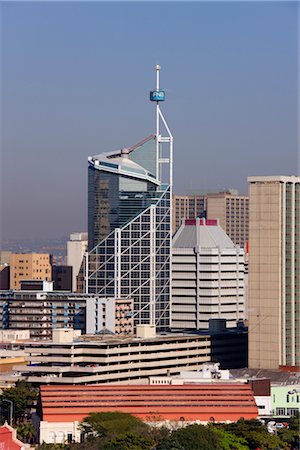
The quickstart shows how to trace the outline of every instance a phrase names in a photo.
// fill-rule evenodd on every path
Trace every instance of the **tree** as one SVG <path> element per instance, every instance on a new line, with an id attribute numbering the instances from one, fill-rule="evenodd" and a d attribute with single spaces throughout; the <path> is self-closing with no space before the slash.
<path id="1" fill-rule="evenodd" d="M 222 447 L 220 445 L 220 439 L 218 435 L 208 427 L 201 425 L 190 425 L 186 427 L 179 429 L 173 432 L 169 437 L 162 440 L 157 446 L 157 450 L 222 450 Z"/>
<path id="2" fill-rule="evenodd" d="M 13 415 L 15 421 L 22 421 L 26 415 L 29 411 L 31 406 L 37 400 L 38 391 L 32 387 L 30 383 L 19 379 L 16 383 L 15 387 L 4 389 L 2 396 L 2 399 L 6 399 L 13 402 Z"/>
<path id="3" fill-rule="evenodd" d="M 220 442 L 220 447 L 224 450 L 249 450 L 246 439 L 239 437 L 234 434 L 224 430 L 215 427 L 211 427 L 212 431 L 214 431 L 219 436 Z"/>
<path id="4" fill-rule="evenodd" d="M 155 443 L 150 437 L 143 436 L 133 433 L 127 433 L 106 442 L 103 447 L 103 450 L 142 450 L 140 449 L 147 450 L 151 450 Z"/>
<path id="5" fill-rule="evenodd" d="M 240 420 L 236 422 L 228 424 L 218 424 L 214 425 L 219 429 L 222 429 L 228 432 L 232 433 L 238 437 L 243 438 L 246 442 L 246 444 L 250 450 L 259 448 L 261 450 L 275 450 L 279 449 L 283 450 L 288 448 L 287 444 L 281 440 L 278 436 L 269 434 L 267 428 L 258 420 L 252 419 L 250 420 Z"/>
<path id="6" fill-rule="evenodd" d="M 35 442 L 36 432 L 35 428 L 33 427 L 32 423 L 28 422 L 24 422 L 19 424 L 16 428 L 17 432 L 17 436 L 21 441 L 29 443 L 33 443 Z"/>
<path id="7" fill-rule="evenodd" d="M 91 435 L 102 438 L 112 439 L 122 434 L 131 433 L 146 435 L 148 434 L 148 426 L 139 419 L 129 414 L 120 412 L 101 412 L 97 413 L 90 413 L 83 421 L 81 428 L 86 435 Z"/>

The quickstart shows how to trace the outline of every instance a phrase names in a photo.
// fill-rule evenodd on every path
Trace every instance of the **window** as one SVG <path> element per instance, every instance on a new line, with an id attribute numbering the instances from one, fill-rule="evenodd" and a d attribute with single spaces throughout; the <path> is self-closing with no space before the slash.
<path id="1" fill-rule="evenodd" d="M 276 416 L 283 416 L 287 413 L 285 413 L 285 408 L 276 408 Z"/>
<path id="2" fill-rule="evenodd" d="M 299 413 L 299 408 L 287 408 L 287 415 L 293 416 L 297 416 Z"/>

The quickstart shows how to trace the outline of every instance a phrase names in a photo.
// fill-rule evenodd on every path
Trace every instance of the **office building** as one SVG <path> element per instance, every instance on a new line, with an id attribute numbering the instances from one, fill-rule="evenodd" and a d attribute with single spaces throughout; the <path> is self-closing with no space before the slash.
<path id="1" fill-rule="evenodd" d="M 117 335 L 121 334 L 128 335 L 132 335 L 134 331 L 133 316 L 133 299 L 100 298 L 96 296 L 89 296 L 86 301 L 86 334 L 96 334 L 107 331 Z"/>
<path id="2" fill-rule="evenodd" d="M 17 291 L 0 291 L 0 300 L 0 327 L 4 329 L 15 330 L 20 330 L 29 329 L 31 338 L 51 339 L 53 329 L 60 328 L 74 328 L 85 332 L 86 326 L 86 295 L 67 293 L 56 291 Z"/>
<path id="3" fill-rule="evenodd" d="M 86 264 L 88 271 L 86 279 L 88 292 L 105 297 L 124 298 L 132 298 L 134 302 L 134 324 L 153 324 L 161 331 L 169 329 L 170 323 L 170 309 L 171 249 L 172 241 L 171 234 L 172 145 L 173 139 L 157 103 L 157 132 L 132 147 L 89 157 L 88 222 L 89 255 Z M 162 136 L 158 126 L 162 120 L 167 136 Z"/>
<path id="4" fill-rule="evenodd" d="M 25 348 L 28 365 L 24 367 L 14 366 L 15 374 L 20 378 L 36 384 L 62 384 L 129 383 L 146 382 L 150 376 L 177 375 L 184 370 L 198 370 L 203 363 L 209 363 L 212 359 L 216 361 L 228 359 L 226 367 L 241 367 L 235 363 L 240 359 L 241 347 L 237 337 L 231 333 L 221 339 L 213 341 L 209 334 L 198 334 L 166 333 L 162 335 L 150 334 L 142 328 L 147 325 L 137 325 L 137 337 L 105 335 L 94 335 L 74 336 L 71 330 L 56 329 L 51 342 L 42 341 L 28 343 Z"/>
<path id="5" fill-rule="evenodd" d="M 88 244 L 88 234 L 85 232 L 81 232 L 77 233 L 71 233 L 69 241 L 67 243 L 67 265 L 72 267 L 72 286 L 70 290 L 74 292 L 77 291 L 77 279 L 81 265 L 82 265 L 83 257 L 87 250 Z"/>
<path id="6" fill-rule="evenodd" d="M 82 332 L 97 333 L 125 334 L 129 335 L 133 333 L 133 306 L 132 299 L 99 298 L 99 296 L 59 291 L 53 291 L 53 282 L 33 280 L 21 282 L 21 291 L 0 291 L 0 329 L 9 330 L 18 330 L 29 329 L 31 338 L 51 339 L 53 330 L 73 328 Z"/>
<path id="7" fill-rule="evenodd" d="M 72 292 L 72 272 L 73 268 L 72 266 L 58 265 L 53 265 L 52 268 L 52 273 L 53 287 L 55 291 L 61 290 L 65 291 L 69 291 Z"/>
<path id="8" fill-rule="evenodd" d="M 183 196 L 173 195 L 173 232 L 175 233 L 180 226 L 184 218 L 191 219 L 206 217 L 208 219 L 219 219 L 220 225 L 233 242 L 235 244 L 244 247 L 248 239 L 248 214 L 249 204 L 248 197 L 240 195 L 236 190 L 230 189 L 223 192 L 200 194 L 202 195 L 187 195 Z"/>
<path id="9" fill-rule="evenodd" d="M 16 290 L 20 289 L 20 282 L 23 280 L 43 280 L 52 281 L 52 260 L 51 255 L 42 253 L 31 253 L 27 254 L 23 253 L 12 253 L 10 256 L 10 289 Z"/>
<path id="10" fill-rule="evenodd" d="M 249 250 L 249 367 L 256 368 L 275 369 L 281 366 L 300 366 L 300 212 L 300 177 L 290 176 L 269 176 L 267 177 L 249 177 L 250 223 Z"/>
<path id="11" fill-rule="evenodd" d="M 172 329 L 190 330 L 209 329 L 209 319 L 226 319 L 228 327 L 237 327 L 237 322 L 245 320 L 244 250 L 234 244 L 219 225 L 219 221 L 211 219 L 186 219 L 178 230 L 173 239 L 172 282 L 172 305 L 171 309 Z"/>

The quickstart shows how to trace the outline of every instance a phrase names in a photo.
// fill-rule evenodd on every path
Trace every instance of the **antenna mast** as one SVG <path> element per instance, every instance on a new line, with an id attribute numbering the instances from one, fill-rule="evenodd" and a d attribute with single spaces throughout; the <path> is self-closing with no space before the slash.
<path id="1" fill-rule="evenodd" d="M 161 66 L 157 64 L 155 67 L 156 75 L 156 89 L 151 91 L 150 92 L 150 100 L 156 103 L 156 177 L 162 185 L 163 181 L 162 164 L 169 164 L 169 179 L 167 180 L 170 187 L 171 194 L 172 196 L 173 176 L 173 138 L 172 134 L 162 113 L 160 107 L 160 102 L 165 101 L 165 91 L 160 88 L 160 74 Z M 163 157 L 162 150 L 162 146 L 163 142 L 169 144 L 168 149 L 168 153 L 167 157 Z M 160 133 L 160 125 L 161 121 L 167 133 L 167 136 L 162 136 Z"/>

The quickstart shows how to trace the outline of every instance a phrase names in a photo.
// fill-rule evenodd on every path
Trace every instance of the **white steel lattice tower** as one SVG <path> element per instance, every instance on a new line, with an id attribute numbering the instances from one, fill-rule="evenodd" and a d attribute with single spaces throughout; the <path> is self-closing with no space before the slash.
<path id="1" fill-rule="evenodd" d="M 156 65 L 156 89 L 150 92 L 150 100 L 156 102 L 156 132 L 130 148 L 89 157 L 89 188 L 88 213 L 89 251 L 86 255 L 85 272 L 85 280 L 86 292 L 116 298 L 133 298 L 135 324 L 155 324 L 159 332 L 168 329 L 170 324 L 171 269 L 172 239 L 172 168 L 173 138 L 160 108 L 160 102 L 165 100 L 165 92 L 159 88 L 159 78 L 160 66 Z M 161 126 L 165 132 L 163 137 L 160 130 Z"/>

